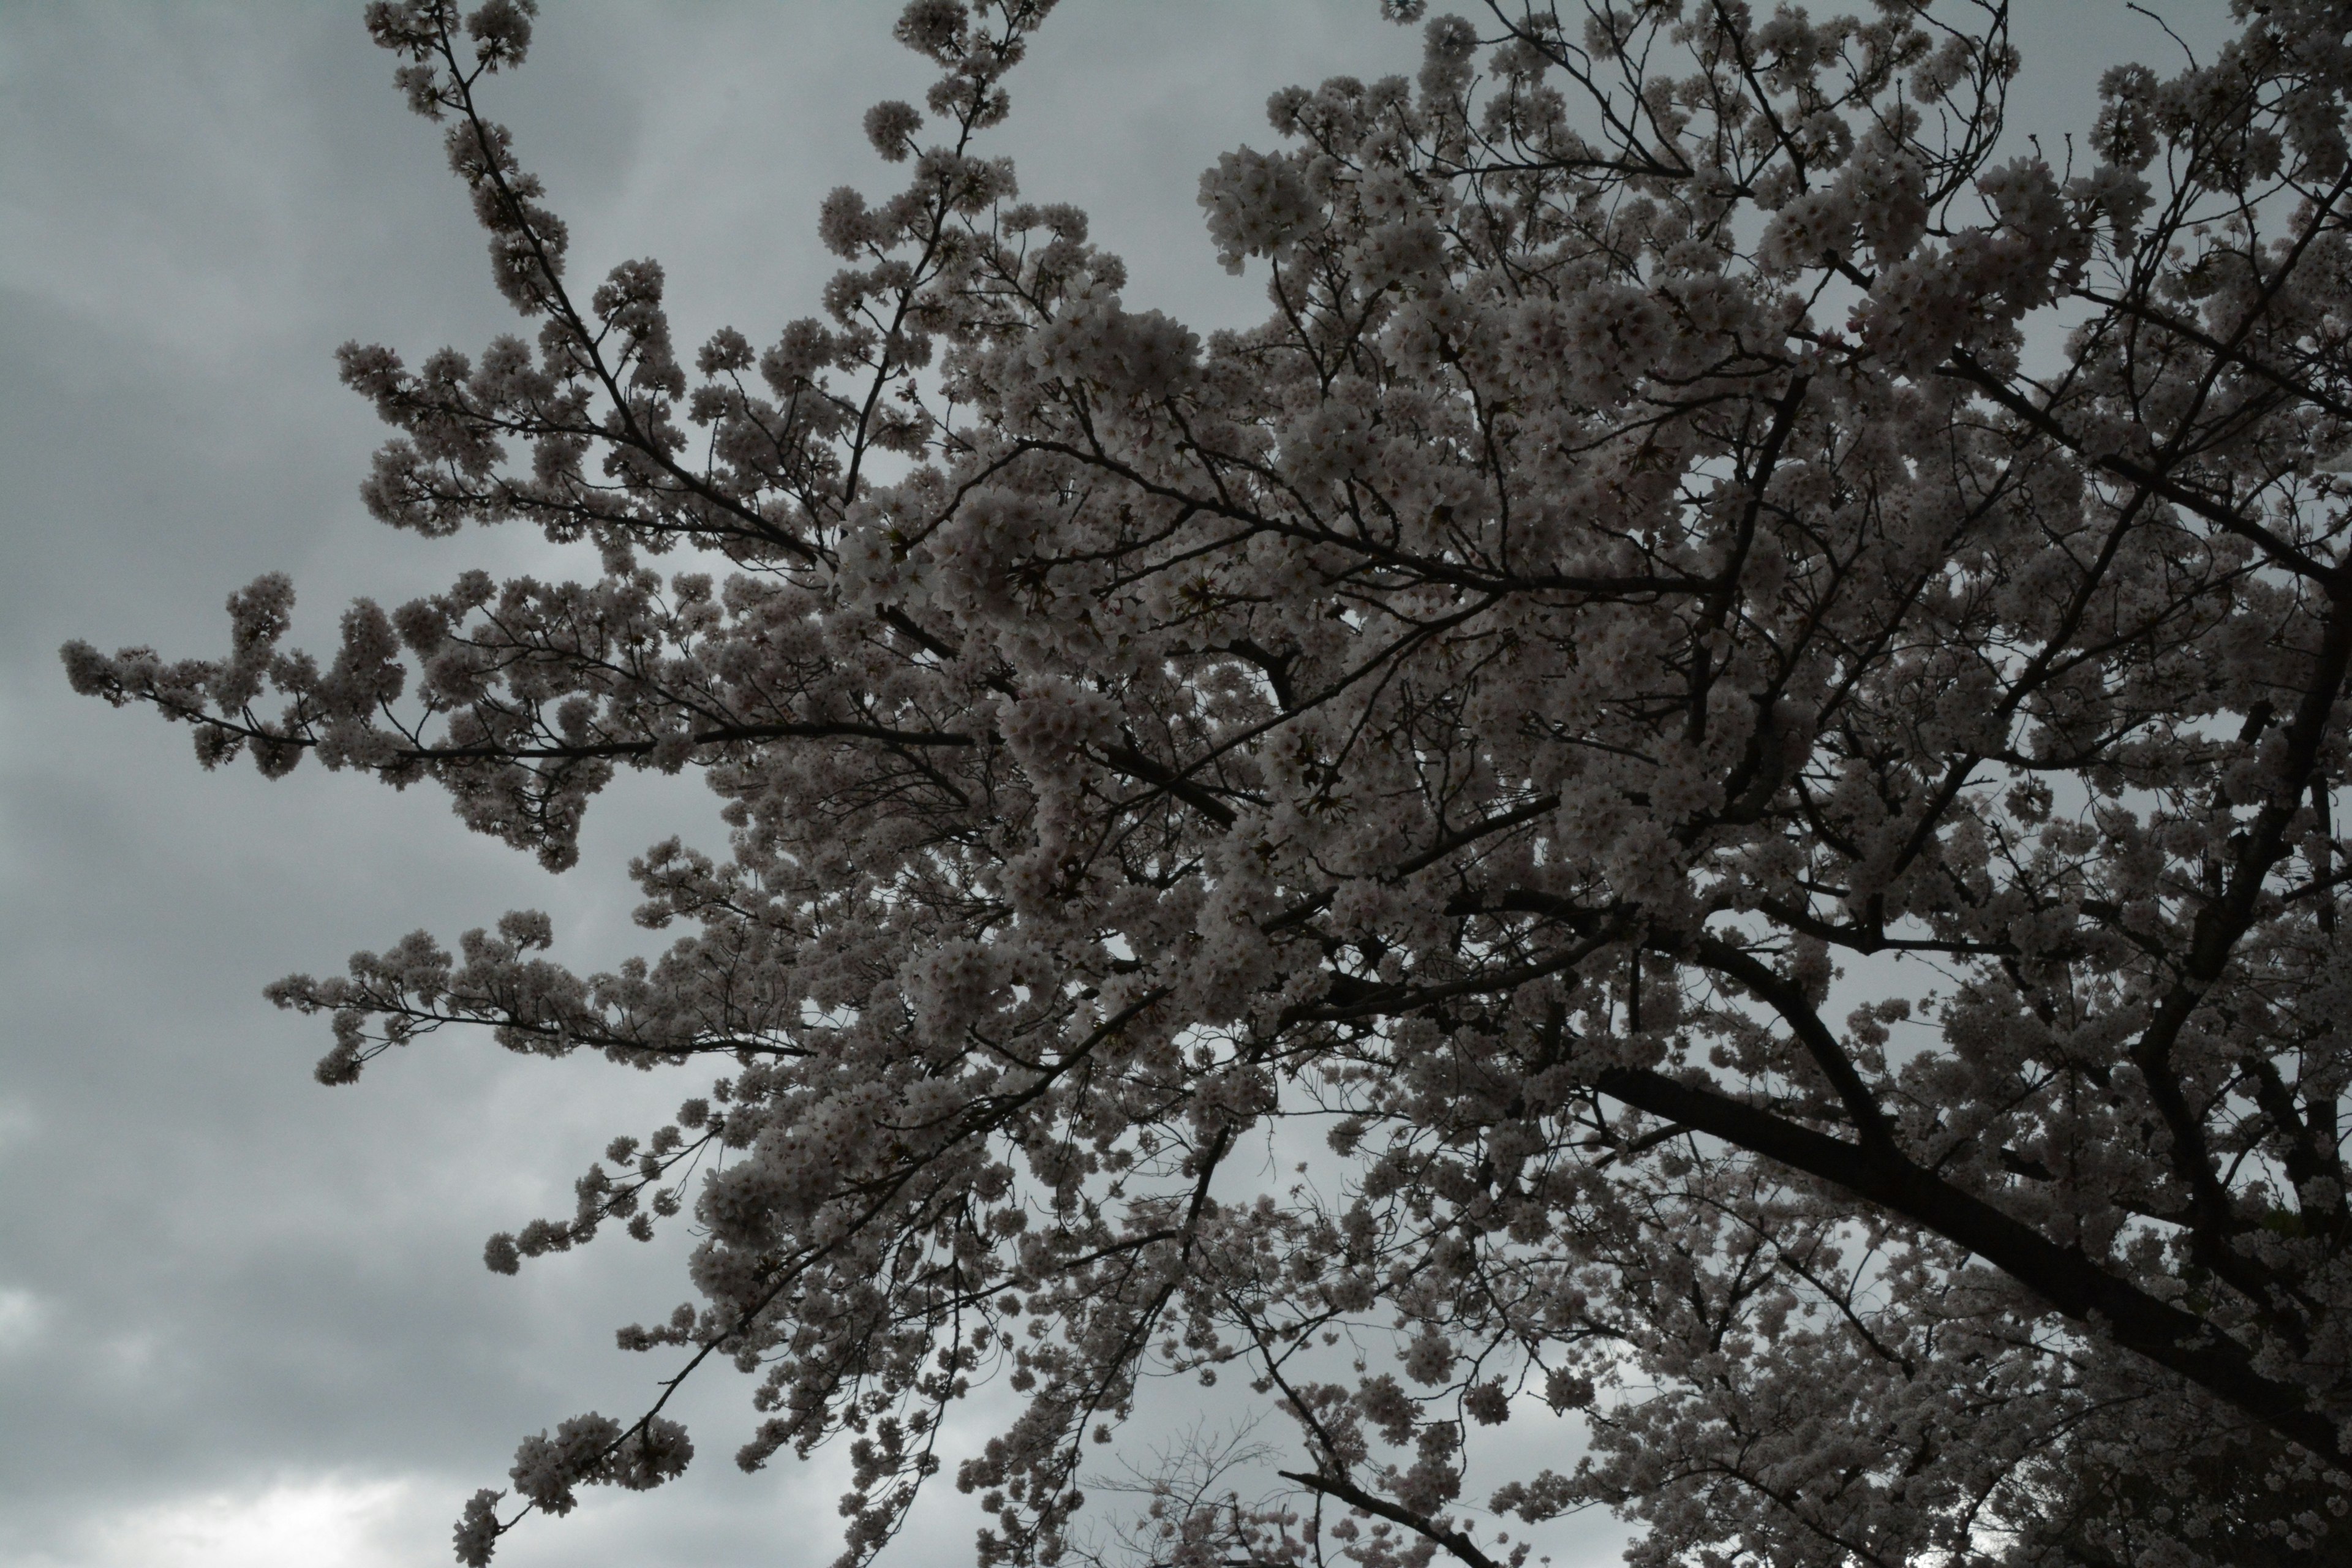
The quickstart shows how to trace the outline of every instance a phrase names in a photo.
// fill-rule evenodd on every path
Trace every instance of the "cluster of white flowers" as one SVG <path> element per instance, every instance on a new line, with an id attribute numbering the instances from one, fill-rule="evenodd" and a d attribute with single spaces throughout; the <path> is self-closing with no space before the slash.
<path id="1" fill-rule="evenodd" d="M 988 1515 L 986 1563 L 1079 1552 L 1080 1461 L 1155 1373 L 1234 1371 L 1296 1429 L 1286 1482 L 1160 1479 L 1144 1561 L 1525 1563 L 1548 1521 L 1601 1503 L 1646 1522 L 1635 1562 L 2247 1564 L 2313 1560 L 2345 1541 L 2352 1367 L 2352 943 L 2337 934 L 2352 635 L 2352 31 L 2325 0 L 2244 6 L 2244 37 L 2176 77 L 2119 68 L 2072 177 L 1990 156 L 2013 53 L 1993 12 L 1884 4 L 1864 19 L 1643 3 L 1431 20 L 1420 75 L 1285 90 L 1268 107 L 1284 150 L 1226 155 L 1200 188 L 1217 256 L 1265 276 L 1266 324 L 1206 339 L 1142 310 L 1074 208 L 1017 204 L 1010 166 L 979 155 L 1043 0 L 915 0 L 898 31 L 942 72 L 923 105 L 878 104 L 864 132 L 906 188 L 827 197 L 819 230 L 846 264 L 810 318 L 764 345 L 721 329 L 682 367 L 655 264 L 627 260 L 581 299 L 563 281 L 564 235 L 476 91 L 526 52 L 530 6 L 400 0 L 369 15 L 419 110 L 444 117 L 507 296 L 541 328 L 474 355 L 346 348 L 343 374 L 396 427 L 363 491 L 379 518 L 428 534 L 515 520 L 601 552 L 592 582 L 461 575 L 446 595 L 350 611 L 331 661 L 285 650 L 292 586 L 268 576 L 233 597 L 226 658 L 66 650 L 76 688 L 191 723 L 208 765 L 241 753 L 441 784 L 468 825 L 566 866 L 587 804 L 619 767 L 698 772 L 720 798 L 726 856 L 661 844 L 633 867 L 666 952 L 583 977 L 551 960 L 552 922 L 520 913 L 446 949 L 423 932 L 273 994 L 332 1019 L 329 1082 L 429 1030 L 480 1024 L 509 1049 L 726 1073 L 579 1177 L 575 1209 L 490 1239 L 490 1268 L 674 1221 L 696 1226 L 692 1303 L 623 1346 L 727 1360 L 758 1379 L 744 1467 L 845 1437 L 849 1563 L 890 1541 L 975 1381 L 1002 1374 L 1022 1409 L 955 1472 Z M 682 1432 L 584 1416 L 522 1445 L 511 1479 L 528 1511 L 565 1512 L 581 1483 L 653 1485 L 687 1462 Z M 1469 1439 L 1539 1407 L 1575 1415 L 1589 1451 L 1565 1471 Z M 517 1519 L 487 1491 L 466 1509 L 459 1555 L 479 1564 Z M 1260 1194 L 1252 1144 L 1305 1157 L 1297 1185 Z"/>
<path id="2" fill-rule="evenodd" d="M 1199 337 L 1159 310 L 1130 314 L 1122 308 L 1118 293 L 1090 288 L 1068 297 L 1055 318 L 1043 323 L 1023 343 L 1024 355 L 1037 373 L 1074 386 L 1087 383 L 1150 405 L 1177 393 L 1192 370 L 1199 348 Z"/>
<path id="3" fill-rule="evenodd" d="M 1297 160 L 1281 153 L 1262 154 L 1246 147 L 1221 155 L 1217 164 L 1202 176 L 1199 202 L 1207 215 L 1208 232 L 1227 271 L 1240 272 L 1245 258 L 1278 255 L 1322 217 L 1322 206 L 1314 199 Z"/>

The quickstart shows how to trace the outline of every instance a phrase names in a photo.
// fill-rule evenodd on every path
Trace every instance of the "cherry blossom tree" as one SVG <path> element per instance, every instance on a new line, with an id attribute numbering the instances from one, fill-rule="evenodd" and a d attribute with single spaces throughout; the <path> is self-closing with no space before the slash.
<path id="1" fill-rule="evenodd" d="M 363 490 L 383 522 L 439 537 L 472 522 L 534 527 L 598 568 L 572 583 L 466 573 L 436 597 L 351 606 L 331 658 L 287 650 L 288 580 L 238 591 L 224 659 L 65 649 L 78 689 L 191 725 L 203 763 L 320 764 L 446 788 L 468 826 L 565 868 L 587 803 L 622 768 L 698 772 L 722 803 L 723 856 L 671 838 L 632 863 L 659 953 L 584 976 L 551 960 L 549 918 L 519 911 L 446 947 L 423 932 L 271 994 L 332 1021 L 325 1082 L 447 1025 L 483 1026 L 508 1049 L 688 1073 L 700 1093 L 589 1167 L 575 1210 L 490 1239 L 494 1270 L 604 1235 L 691 1225 L 693 1301 L 620 1343 L 668 1359 L 649 1409 L 564 1421 L 465 1510 L 457 1554 L 478 1565 L 524 1512 L 567 1512 L 581 1484 L 657 1485 L 693 1452 L 663 1403 L 713 1357 L 754 1380 L 746 1468 L 842 1438 L 853 1465 L 845 1564 L 880 1551 L 948 1460 L 986 1515 L 980 1560 L 1517 1564 L 1549 1519 L 1602 1505 L 1644 1522 L 1640 1564 L 2264 1563 L 2344 1550 L 2352 1426 L 2352 1226 L 2344 1161 L 2352 942 L 2337 938 L 2352 613 L 2352 36 L 2340 4 L 2232 0 L 2242 35 L 2176 72 L 2110 70 L 2085 137 L 2004 140 L 2005 6 L 1896 0 L 1830 22 L 1728 0 L 1598 0 L 1428 19 L 1419 76 L 1282 90 L 1269 103 L 1276 150 L 1223 156 L 1199 191 L 1218 257 L 1265 280 L 1265 324 L 1207 339 L 1123 299 L 1124 273 L 1070 206 L 1030 204 L 983 142 L 1047 0 L 912 0 L 897 33 L 940 68 L 925 105 L 877 104 L 864 130 L 904 189 L 827 198 L 821 232 L 845 262 L 812 315 L 764 345 L 723 328 L 681 363 L 652 260 L 574 286 L 563 226 L 482 94 L 527 51 L 529 0 L 378 0 L 367 22 L 474 201 L 500 290 L 536 331 L 422 359 L 351 344 L 341 372 L 395 429 Z M 1115 1536 L 1090 1528 L 1081 1483 L 1158 1379 L 1240 1384 L 1284 1435 L 1255 1467 L 1196 1453 Z M 1019 1403 L 984 1447 L 945 1453 L 942 1420 L 990 1376 Z"/>

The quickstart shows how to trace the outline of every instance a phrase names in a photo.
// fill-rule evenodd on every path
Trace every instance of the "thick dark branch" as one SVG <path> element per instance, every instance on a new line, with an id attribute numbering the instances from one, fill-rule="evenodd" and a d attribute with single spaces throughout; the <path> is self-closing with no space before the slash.
<path id="1" fill-rule="evenodd" d="M 1896 1149 L 1878 1102 L 1837 1039 L 1796 983 L 1775 973 L 1758 957 L 1718 937 L 1702 936 L 1691 943 L 1688 952 L 1701 965 L 1734 981 L 1773 1009 L 1791 1030 L 1837 1094 L 1868 1150 L 1894 1153 Z"/>
<path id="2" fill-rule="evenodd" d="M 2260 1374 L 2244 1347 L 2197 1317 L 2105 1272 L 2077 1248 L 2060 1247 L 2032 1228 L 1889 1150 L 1866 1150 L 1766 1112 L 1714 1090 L 1648 1070 L 1619 1068 L 1603 1071 L 1595 1086 L 1612 1098 L 1685 1125 L 1845 1190 L 1926 1227 L 1984 1258 L 2071 1320 L 2104 1329 L 2117 1343 L 2167 1368 L 2334 1466 L 2344 1467 L 2347 1458 L 2331 1417 L 2307 1405 L 2301 1389 Z"/>
<path id="3" fill-rule="evenodd" d="M 777 739 L 866 739 L 898 746 L 965 748 L 978 743 L 974 737 L 953 731 L 905 731 L 862 723 L 811 721 L 724 725 L 693 732 L 690 738 L 696 747 Z M 394 763 L 494 760 L 561 761 L 643 755 L 654 752 L 662 742 L 655 738 L 549 745 L 406 746 L 388 754 L 386 761 Z M 260 726 L 152 696 L 147 699 L 167 715 L 262 744 L 310 748 L 319 744 L 316 736 L 272 731 Z"/>
<path id="4" fill-rule="evenodd" d="M 1499 1568 L 1496 1562 L 1479 1550 L 1466 1534 L 1437 1523 L 1366 1490 L 1342 1478 L 1284 1470 L 1277 1475 L 1308 1489 L 1339 1500 L 1361 1511 L 1402 1526 L 1441 1546 L 1473 1568 Z"/>
<path id="5" fill-rule="evenodd" d="M 966 748 L 978 743 L 973 736 L 951 731 L 900 731 L 883 726 L 845 722 L 787 722 L 721 726 L 695 732 L 690 739 L 696 747 L 775 739 L 866 739 L 898 746 Z M 492 745 L 464 747 L 421 747 L 397 753 L 399 760 L 432 762 L 477 759 L 554 760 L 646 754 L 657 748 L 659 741 L 642 739 L 556 746 L 509 748 Z"/>
<path id="6" fill-rule="evenodd" d="M 2137 297 L 2104 294 L 2095 289 L 2079 288 L 2074 290 L 2075 297 L 2167 331 L 2340 419 L 2352 420 L 2352 404 L 2254 356 L 2239 344 L 2227 343 L 2201 331 L 2197 325 L 2176 315 L 2157 310 Z"/>
<path id="7" fill-rule="evenodd" d="M 2173 1048 L 2208 992 L 2222 975 L 2239 943 L 2256 923 L 2270 872 L 2292 849 L 2289 833 L 2316 769 L 2336 703 L 2352 667 L 2352 605 L 2333 605 L 2312 678 L 2286 730 L 2284 749 L 2264 805 L 2239 837 L 2238 853 L 2223 892 L 2199 910 L 2181 972 L 2132 1052 L 2151 1100 L 2172 1137 L 2172 1165 L 2191 1192 L 2193 1256 L 2248 1296 L 2273 1326 L 2297 1339 L 2304 1326 L 2273 1310 L 2276 1271 L 2236 1251 L 2229 1239 L 2242 1226 L 2212 1157 L 2201 1118 L 2187 1096 L 2173 1068 Z"/>
<path id="8" fill-rule="evenodd" d="M 2042 435 L 2085 459 L 2094 468 L 2114 475 L 2257 545 L 2276 563 L 2310 578 L 2333 579 L 2336 571 L 2252 519 L 2240 505 L 2187 486 L 2164 472 L 2119 454 L 2089 454 L 2054 416 L 2018 391 L 2008 380 L 1963 352 L 1955 353 L 1940 373 L 1977 386 L 1991 400 Z"/>
<path id="9" fill-rule="evenodd" d="M 1246 529 L 1342 550 L 1411 576 L 1481 594 L 1560 592 L 1606 600 L 1705 594 L 1716 585 L 1717 578 L 1672 574 L 1607 575 L 1549 573 L 1518 574 L 1482 571 L 1441 558 L 1404 551 L 1364 536 L 1303 522 L 1216 498 L 1193 495 L 1157 480 L 1097 447 L 1085 447 L 1065 441 L 1024 437 L 998 468 L 1031 451 L 1059 456 L 1118 478 L 1146 495 L 1244 525 Z"/>
<path id="10" fill-rule="evenodd" d="M 1194 809 L 1220 827 L 1230 828 L 1236 820 L 1235 813 L 1211 791 L 1150 759 L 1130 746 L 1104 747 L 1102 757 L 1113 768 L 1163 791 Z"/>

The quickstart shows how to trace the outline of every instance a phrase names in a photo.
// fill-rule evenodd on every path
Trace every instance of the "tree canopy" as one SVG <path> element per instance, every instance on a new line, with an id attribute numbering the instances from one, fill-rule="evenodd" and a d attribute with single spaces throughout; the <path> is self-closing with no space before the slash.
<path id="1" fill-rule="evenodd" d="M 694 1302 L 620 1342 L 667 1360 L 649 1409 L 564 1421 L 465 1510 L 457 1555 L 478 1565 L 526 1511 L 568 1512 L 582 1484 L 658 1485 L 692 1457 L 667 1392 L 712 1357 L 751 1374 L 759 1415 L 738 1462 L 848 1443 L 847 1564 L 884 1549 L 934 1470 L 979 1497 L 981 1561 L 1517 1565 L 1550 1519 L 1601 1505 L 1643 1521 L 1636 1563 L 2259 1565 L 2344 1550 L 2352 1425 L 2352 1232 L 2342 1120 L 2352 1061 L 2352 942 L 2337 936 L 2352 617 L 2352 23 L 2326 0 L 2232 0 L 2242 35 L 2170 74 L 2118 64 L 2080 138 L 2005 137 L 2006 5 L 1892 0 L 1833 21 L 1727 0 L 1597 0 L 1427 19 L 1418 76 L 1284 89 L 1269 101 L 1275 149 L 1223 155 L 1199 189 L 1216 255 L 1265 280 L 1265 324 L 1202 337 L 1122 298 L 1126 274 L 1073 207 L 1028 202 L 985 142 L 1047 0 L 911 0 L 897 35 L 940 69 L 924 106 L 877 104 L 863 129 L 905 187 L 826 199 L 821 234 L 845 262 L 812 315 L 763 343 L 722 328 L 681 363 L 652 260 L 572 282 L 564 226 L 483 96 L 528 50 L 530 0 L 377 0 L 366 20 L 472 198 L 501 291 L 534 332 L 423 358 L 348 344 L 341 374 L 395 427 L 363 489 L 377 518 L 430 536 L 510 523 L 593 552 L 583 581 L 460 574 L 446 595 L 351 608 L 325 660 L 284 647 L 293 589 L 271 575 L 234 595 L 226 658 L 64 650 L 78 689 L 190 724 L 203 763 L 320 764 L 446 789 L 467 825 L 565 868 L 587 803 L 623 768 L 698 771 L 723 805 L 724 855 L 670 838 L 633 862 L 645 927 L 685 934 L 609 973 L 559 965 L 547 916 L 517 911 L 447 947 L 423 932 L 271 995 L 332 1020 L 325 1082 L 447 1025 L 484 1026 L 507 1048 L 698 1076 L 674 1115 L 605 1149 L 562 1215 L 490 1238 L 494 1270 L 623 1229 L 691 1225 Z M 1242 1384 L 1283 1435 L 1255 1468 L 1199 1453 L 1169 1467 L 1123 1526 L 1080 1508 L 1091 1458 L 1163 1376 Z M 944 1453 L 942 1422 L 988 1377 L 1019 1404 L 983 1447 Z M 1478 1432 L 1567 1415 L 1508 1453 Z"/>

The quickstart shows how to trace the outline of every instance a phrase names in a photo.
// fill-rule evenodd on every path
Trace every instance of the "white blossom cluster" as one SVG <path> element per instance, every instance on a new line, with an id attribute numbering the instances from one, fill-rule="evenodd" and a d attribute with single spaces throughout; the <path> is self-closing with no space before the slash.
<path id="1" fill-rule="evenodd" d="M 292 587 L 271 576 L 234 595 L 226 659 L 65 650 L 78 689 L 190 723 L 202 762 L 341 767 L 446 787 L 467 825 L 565 867 L 587 803 L 621 766 L 698 771 L 722 801 L 723 858 L 669 840 L 635 863 L 646 927 L 686 931 L 656 956 L 583 977 L 552 961 L 547 917 L 517 913 L 447 950 L 425 932 L 273 995 L 333 1021 L 328 1082 L 426 1031 L 478 1024 L 511 1049 L 724 1073 L 648 1136 L 618 1138 L 577 1184 L 578 1208 L 490 1240 L 490 1268 L 667 1221 L 694 1226 L 693 1301 L 622 1346 L 733 1364 L 755 1381 L 747 1468 L 842 1437 L 854 1462 L 845 1565 L 890 1541 L 973 1384 L 1003 1378 L 1021 1413 L 954 1470 L 986 1514 L 980 1561 L 1518 1565 L 1548 1521 L 1601 1505 L 1643 1521 L 1634 1563 L 2283 1565 L 2344 1552 L 2352 1444 L 2351 939 L 2337 936 L 2352 626 L 2352 21 L 2325 0 L 2235 0 L 2243 35 L 2174 77 L 2119 67 L 2072 165 L 1992 158 L 2013 52 L 2000 5 L 1883 0 L 1857 19 L 1717 0 L 1599 0 L 1429 19 L 1419 77 L 1284 90 L 1268 106 L 1277 150 L 1227 154 L 1200 185 L 1215 253 L 1266 279 L 1266 324 L 1202 338 L 1146 310 L 1073 208 L 1022 202 L 1010 164 L 980 153 L 1045 0 L 912 0 L 898 35 L 941 70 L 923 106 L 878 104 L 864 129 L 905 189 L 827 198 L 820 231 L 848 265 L 769 347 L 722 329 L 684 366 L 649 260 L 575 289 L 562 226 L 477 93 L 526 53 L 530 5 L 377 0 L 368 20 L 476 202 L 499 286 L 537 332 L 422 361 L 353 344 L 343 373 L 396 429 L 364 490 L 379 518 L 428 534 L 513 521 L 601 552 L 593 582 L 462 575 L 445 595 L 350 611 L 331 664 L 285 648 Z M 1212 1456 L 1174 1466 L 1116 1539 L 1085 1529 L 1083 1474 L 1154 1377 L 1228 1373 L 1288 1424 L 1262 1489 Z M 692 1453 L 657 1403 L 635 1423 L 585 1415 L 522 1445 L 510 1479 L 526 1510 L 567 1511 L 581 1483 L 656 1484 Z M 1475 1432 L 1549 1410 L 1581 1423 L 1589 1448 L 1471 1465 Z M 486 1490 L 457 1531 L 475 1565 L 520 1516 Z M 1271 1151 L 1300 1179 L 1257 1192 Z"/>

